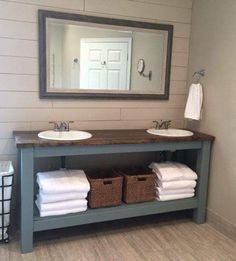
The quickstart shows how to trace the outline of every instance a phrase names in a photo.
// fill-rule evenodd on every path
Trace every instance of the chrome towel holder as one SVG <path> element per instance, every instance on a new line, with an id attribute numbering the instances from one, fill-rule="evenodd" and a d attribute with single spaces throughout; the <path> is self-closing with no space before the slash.
<path id="1" fill-rule="evenodd" d="M 197 76 L 196 81 L 197 84 L 203 76 L 204 77 L 206 73 L 206 70 L 205 69 L 201 69 L 201 70 L 194 72 L 193 77 Z"/>

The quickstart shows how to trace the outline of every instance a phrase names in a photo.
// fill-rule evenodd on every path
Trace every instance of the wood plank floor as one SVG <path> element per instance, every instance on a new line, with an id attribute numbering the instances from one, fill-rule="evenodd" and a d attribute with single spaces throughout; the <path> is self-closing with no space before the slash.
<path id="1" fill-rule="evenodd" d="M 118 221 L 73 228 L 42 232 L 35 234 L 34 252 L 22 255 L 19 249 L 19 241 L 13 238 L 10 243 L 6 245 L 0 245 L 0 261 L 56 261 L 111 261 L 115 260 L 124 261 L 154 260 L 161 261 L 173 260 L 190 261 L 194 260 L 207 261 L 236 261 L 236 243 L 217 231 L 208 224 L 197 225 L 188 218 L 184 217 L 173 218 L 162 214 L 161 218 L 156 216 L 146 217 L 141 219 Z"/>

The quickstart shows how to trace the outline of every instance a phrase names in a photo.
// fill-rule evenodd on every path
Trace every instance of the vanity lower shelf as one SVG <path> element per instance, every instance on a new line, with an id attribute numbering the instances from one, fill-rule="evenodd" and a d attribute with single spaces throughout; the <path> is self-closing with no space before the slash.
<path id="1" fill-rule="evenodd" d="M 193 209 L 197 208 L 198 201 L 196 197 L 194 198 L 184 199 L 169 201 L 162 202 L 154 200 L 149 202 L 133 204 L 123 204 L 119 206 L 115 207 L 93 209 L 89 209 L 85 212 L 65 215 L 60 216 L 40 217 L 37 209 L 35 206 L 34 215 L 34 231 L 40 231 L 59 228 L 93 223 L 113 220 L 133 217 L 149 215 L 154 214 L 163 213 L 180 210 Z"/>

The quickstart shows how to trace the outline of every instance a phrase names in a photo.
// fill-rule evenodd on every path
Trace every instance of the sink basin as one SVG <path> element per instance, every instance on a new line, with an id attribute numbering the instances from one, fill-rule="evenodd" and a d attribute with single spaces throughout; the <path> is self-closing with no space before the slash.
<path id="1" fill-rule="evenodd" d="M 38 133 L 38 137 L 45 139 L 52 140 L 66 141 L 81 140 L 88 139 L 92 137 L 92 134 L 88 133 L 90 132 L 72 130 L 68 131 L 61 131 L 47 130 L 49 131 L 45 131 Z"/>
<path id="2" fill-rule="evenodd" d="M 193 132 L 187 130 L 179 129 L 159 129 L 151 128 L 153 129 L 148 129 L 147 132 L 154 135 L 157 135 L 169 137 L 185 137 L 192 136 L 193 134 Z"/>

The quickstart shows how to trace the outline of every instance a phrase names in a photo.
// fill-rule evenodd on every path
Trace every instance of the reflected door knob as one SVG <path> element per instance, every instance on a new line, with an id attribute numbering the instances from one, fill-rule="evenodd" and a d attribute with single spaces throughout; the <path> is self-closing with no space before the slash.
<path id="1" fill-rule="evenodd" d="M 106 61 L 104 61 L 100 63 L 102 64 L 100 65 L 104 65 L 105 66 L 106 65 Z"/>

